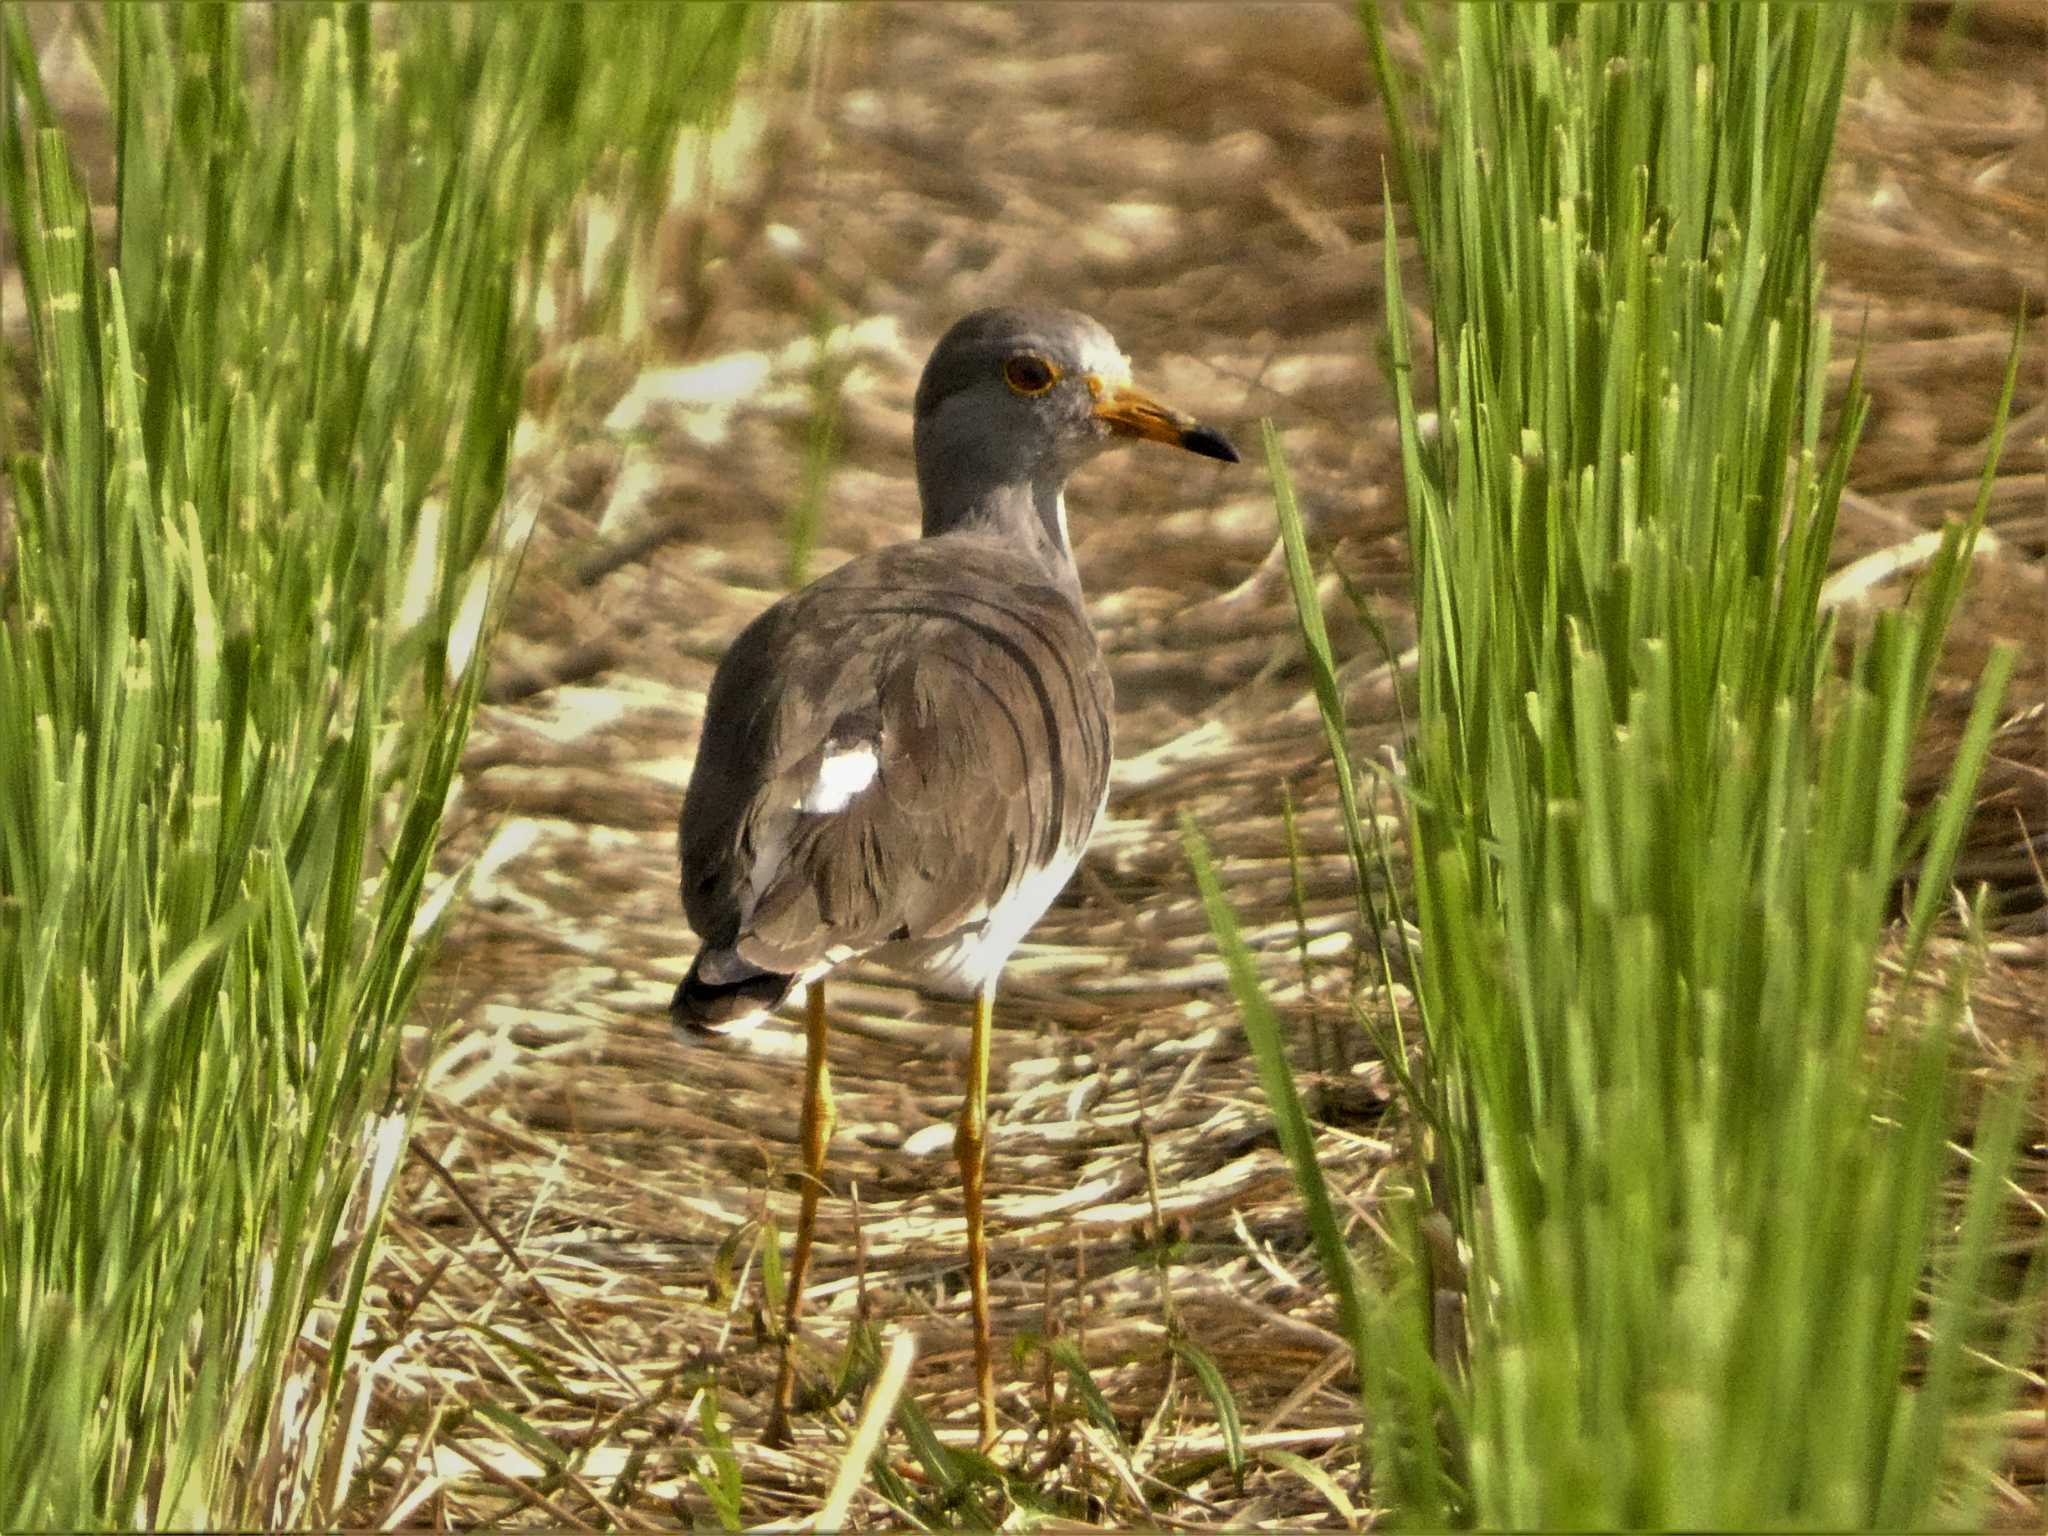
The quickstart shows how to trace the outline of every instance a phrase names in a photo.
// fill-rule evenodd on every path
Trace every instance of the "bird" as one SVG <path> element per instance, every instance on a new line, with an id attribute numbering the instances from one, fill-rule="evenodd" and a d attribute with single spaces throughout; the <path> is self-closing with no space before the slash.
<path id="1" fill-rule="evenodd" d="M 968 313 L 942 334 L 913 395 L 913 442 L 921 535 L 859 556 L 777 601 L 739 632 L 716 667 L 679 822 L 681 904 L 701 944 L 670 1005 L 673 1024 L 687 1040 L 755 1026 L 801 986 L 806 990 L 799 1217 L 787 1282 L 776 1389 L 764 1436 L 788 1443 L 796 1337 L 834 1111 L 828 1067 L 827 975 L 863 956 L 893 968 L 927 992 L 974 1003 L 962 1105 L 954 1142 L 965 1210 L 980 1444 L 997 1441 L 983 1202 L 989 1064 L 996 985 L 1008 956 L 1067 883 L 1103 814 L 1111 768 L 1114 704 L 1109 672 L 1086 609 L 1068 532 L 1064 490 L 1072 472 L 1117 443 L 1151 440 L 1226 463 L 1240 458 L 1226 437 L 1136 387 L 1127 358 L 1101 323 L 1073 310 L 998 305 Z"/>

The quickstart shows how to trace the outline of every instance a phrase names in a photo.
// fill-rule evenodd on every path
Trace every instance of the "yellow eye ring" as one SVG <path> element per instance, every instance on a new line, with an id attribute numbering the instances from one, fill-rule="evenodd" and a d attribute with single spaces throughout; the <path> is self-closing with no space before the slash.
<path id="1" fill-rule="evenodd" d="M 1020 353 L 1005 360 L 1002 367 L 1003 378 L 1008 386 L 1016 393 L 1027 396 L 1039 396 L 1049 391 L 1060 380 L 1059 370 L 1047 360 L 1034 354 Z"/>

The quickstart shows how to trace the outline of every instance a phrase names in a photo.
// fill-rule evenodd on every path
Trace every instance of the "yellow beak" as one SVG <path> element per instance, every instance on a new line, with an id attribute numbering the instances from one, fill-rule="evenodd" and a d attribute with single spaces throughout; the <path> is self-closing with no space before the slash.
<path id="1" fill-rule="evenodd" d="M 1093 411 L 1114 433 L 1167 443 L 1188 451 L 1229 462 L 1239 462 L 1239 454 L 1222 434 L 1201 424 L 1130 385 L 1112 387 L 1091 373 L 1087 381 L 1095 402 Z"/>

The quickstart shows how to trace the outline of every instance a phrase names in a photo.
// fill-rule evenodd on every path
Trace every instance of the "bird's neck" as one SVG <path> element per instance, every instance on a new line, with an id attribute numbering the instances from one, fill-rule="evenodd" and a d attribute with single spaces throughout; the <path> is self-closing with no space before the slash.
<path id="1" fill-rule="evenodd" d="M 975 489 L 934 496 L 935 487 L 924 487 L 923 536 L 960 533 L 992 539 L 1032 558 L 1055 584 L 1080 601 L 1080 584 L 1069 543 L 1062 479 L 1047 477 L 1036 480 L 991 483 Z"/>

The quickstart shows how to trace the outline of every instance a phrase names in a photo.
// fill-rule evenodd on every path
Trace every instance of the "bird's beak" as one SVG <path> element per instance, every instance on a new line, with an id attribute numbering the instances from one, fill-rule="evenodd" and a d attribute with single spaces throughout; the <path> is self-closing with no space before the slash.
<path id="1" fill-rule="evenodd" d="M 1113 433 L 1172 444 L 1191 452 L 1229 462 L 1239 462 L 1240 454 L 1220 432 L 1202 425 L 1130 385 L 1111 385 L 1091 373 L 1087 380 L 1094 403 L 1093 412 Z"/>

